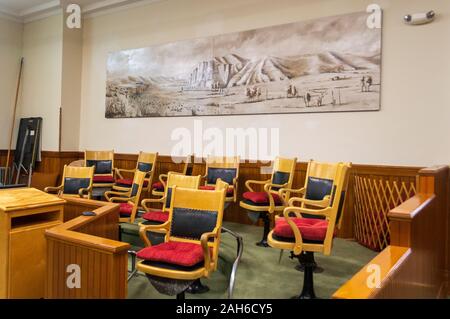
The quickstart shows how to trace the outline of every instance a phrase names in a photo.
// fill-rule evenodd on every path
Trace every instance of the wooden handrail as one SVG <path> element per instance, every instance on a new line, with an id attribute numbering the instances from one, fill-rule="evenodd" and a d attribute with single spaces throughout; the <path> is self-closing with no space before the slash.
<path id="1" fill-rule="evenodd" d="M 388 246 L 379 254 L 366 265 L 356 274 L 333 294 L 332 298 L 337 299 L 366 299 L 375 297 L 378 291 L 388 280 L 393 271 L 410 255 L 411 251 L 409 248 L 396 246 Z M 372 287 L 369 282 L 374 273 L 373 265 L 379 266 L 380 283 L 380 287 Z"/>
<path id="2" fill-rule="evenodd" d="M 388 214 L 389 220 L 411 220 L 418 214 L 423 211 L 425 206 L 429 205 L 431 201 L 435 199 L 435 194 L 417 194 L 391 210 Z"/>
<path id="3" fill-rule="evenodd" d="M 46 235 L 47 237 L 65 241 L 92 248 L 95 248 L 115 253 L 126 251 L 131 247 L 128 243 L 121 242 L 113 240 L 79 232 L 77 230 L 97 220 L 114 211 L 118 214 L 119 206 L 120 205 L 107 202 L 94 201 L 85 199 L 71 198 L 72 197 L 61 196 L 66 202 L 81 206 L 90 207 L 94 205 L 98 207 L 98 208 L 92 211 L 96 213 L 96 216 L 80 216 L 53 228 L 47 230 Z"/>

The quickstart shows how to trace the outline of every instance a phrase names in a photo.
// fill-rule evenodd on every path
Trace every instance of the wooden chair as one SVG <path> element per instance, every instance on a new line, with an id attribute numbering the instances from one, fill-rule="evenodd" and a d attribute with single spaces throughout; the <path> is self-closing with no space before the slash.
<path id="1" fill-rule="evenodd" d="M 291 189 L 283 189 L 279 190 L 280 197 L 285 192 L 301 194 L 301 197 L 292 197 L 283 212 L 283 217 L 276 217 L 274 229 L 268 234 L 268 242 L 270 246 L 275 248 L 291 250 L 294 256 L 304 263 L 304 285 L 299 298 L 315 298 L 313 283 L 313 274 L 315 265 L 314 258 L 314 252 L 320 252 L 326 255 L 330 255 L 336 226 L 342 217 L 342 209 L 345 197 L 348 174 L 351 163 L 322 163 L 311 161 L 308 166 L 305 187 L 297 190 Z"/>
<path id="2" fill-rule="evenodd" d="M 95 166 L 94 173 L 93 187 L 112 187 L 115 181 L 114 176 L 114 151 L 91 151 L 85 150 L 85 162 L 84 166 L 86 167 Z"/>
<path id="3" fill-rule="evenodd" d="M 208 191 L 189 189 L 173 186 L 169 220 L 161 225 L 148 225 L 140 227 L 140 236 L 147 246 L 136 254 L 140 260 L 137 264 L 137 269 L 146 274 L 153 285 L 156 281 L 159 286 L 169 284 L 172 296 L 176 294 L 178 299 L 184 299 L 184 291 L 195 283 L 201 284 L 199 279 L 207 277 L 217 269 L 221 230 L 226 190 Z M 153 247 L 145 232 L 156 230 L 166 233 L 165 242 Z"/>
<path id="4" fill-rule="evenodd" d="M 132 178 L 124 178 L 123 173 L 133 174 L 137 171 L 145 172 L 146 176 L 144 180 L 143 188 L 148 192 L 152 183 L 156 166 L 158 155 L 158 153 L 147 153 L 140 151 L 135 169 L 121 169 L 115 168 L 116 180 L 113 189 L 120 191 L 127 191 L 132 186 L 133 180 Z"/>
<path id="5" fill-rule="evenodd" d="M 152 184 L 152 195 L 157 196 L 155 197 L 160 197 L 164 196 L 165 190 L 165 186 L 167 182 L 168 173 L 166 174 L 160 174 L 159 177 L 159 181 Z M 180 174 L 190 176 L 192 175 L 194 159 L 194 155 L 189 155 L 191 156 L 187 156 L 183 163 L 184 163 L 183 168 L 183 169 L 180 173 Z"/>
<path id="6" fill-rule="evenodd" d="M 235 157 L 208 157 L 206 161 L 206 174 L 202 177 L 205 181 L 204 185 L 199 188 L 205 190 L 215 190 L 217 180 L 220 179 L 230 185 L 227 191 L 226 196 L 226 202 L 237 202 L 237 193 L 239 170 L 239 166 L 240 160 L 239 155 Z"/>
<path id="7" fill-rule="evenodd" d="M 191 189 L 198 189 L 200 184 L 201 179 L 201 175 L 195 176 L 187 176 L 180 173 L 173 172 L 169 172 L 166 185 L 165 190 L 163 197 L 156 199 L 151 198 L 149 199 L 145 199 L 140 203 L 146 212 L 141 217 L 145 220 L 142 225 L 153 224 L 161 224 L 167 222 L 169 217 L 169 213 L 172 195 L 172 189 L 175 185 L 179 187 Z M 162 209 L 155 209 L 148 206 L 153 203 L 158 203 L 162 205 Z"/>
<path id="8" fill-rule="evenodd" d="M 59 195 L 78 197 L 91 199 L 92 193 L 94 171 L 94 167 L 73 167 L 65 165 L 63 173 L 62 184 L 56 187 L 48 186 L 50 187 L 45 187 L 44 191 L 48 193 L 56 193 Z"/>
<path id="9" fill-rule="evenodd" d="M 126 191 L 109 191 L 105 192 L 105 198 L 110 202 L 116 202 L 120 203 L 120 215 L 119 222 L 123 223 L 126 222 L 130 223 L 134 223 L 139 206 L 139 202 L 145 178 L 148 174 L 146 172 L 136 171 L 134 175 L 132 187 Z"/>
<path id="10" fill-rule="evenodd" d="M 292 186 L 296 163 L 296 158 L 290 159 L 277 157 L 274 162 L 272 174 L 270 179 L 263 181 L 250 180 L 246 181 L 245 186 L 249 191 L 244 193 L 243 196 L 244 200 L 240 201 L 240 206 L 251 213 L 258 213 L 258 218 L 262 219 L 264 223 L 264 227 L 262 240 L 256 244 L 259 246 L 268 247 L 267 240 L 267 235 L 270 230 L 270 219 L 273 214 L 278 212 L 282 212 L 290 196 L 289 192 L 284 193 L 284 198 L 280 197 L 277 191 L 282 188 L 291 188 Z M 264 191 L 260 192 L 255 191 L 250 185 L 255 184 L 263 185 Z"/>

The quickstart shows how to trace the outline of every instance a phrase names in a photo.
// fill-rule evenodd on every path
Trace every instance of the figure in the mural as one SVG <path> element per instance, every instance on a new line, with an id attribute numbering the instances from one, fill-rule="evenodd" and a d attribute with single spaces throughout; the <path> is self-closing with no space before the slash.
<path id="1" fill-rule="evenodd" d="M 365 92 L 366 90 L 366 80 L 364 75 L 361 80 L 361 92 Z"/>
<path id="2" fill-rule="evenodd" d="M 297 97 L 298 93 L 298 91 L 296 87 L 297 86 L 292 85 L 291 83 L 288 87 L 287 92 L 287 96 L 288 98 L 293 97 Z"/>
<path id="3" fill-rule="evenodd" d="M 307 92 L 304 97 L 306 107 L 309 107 L 310 106 L 311 98 L 311 94 L 308 92 Z"/>
<path id="4" fill-rule="evenodd" d="M 372 77 L 370 76 L 368 76 L 366 82 L 366 86 L 367 92 L 370 92 L 370 89 L 373 83 Z"/>

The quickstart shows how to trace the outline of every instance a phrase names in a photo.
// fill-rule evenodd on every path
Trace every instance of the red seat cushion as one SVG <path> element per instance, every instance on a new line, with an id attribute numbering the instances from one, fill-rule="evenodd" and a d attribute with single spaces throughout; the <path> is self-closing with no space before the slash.
<path id="1" fill-rule="evenodd" d="M 314 241 L 323 241 L 325 238 L 328 226 L 328 222 L 327 220 L 312 218 L 291 218 L 296 225 L 300 231 L 302 239 Z M 292 229 L 287 222 L 285 218 L 280 218 L 276 220 L 275 227 L 273 233 L 277 236 L 288 238 L 293 238 L 294 234 Z"/>
<path id="2" fill-rule="evenodd" d="M 162 182 L 155 182 L 154 184 L 153 182 L 152 188 L 155 190 L 160 191 L 164 191 L 164 184 L 163 186 Z"/>
<path id="3" fill-rule="evenodd" d="M 137 258 L 148 260 L 167 263 L 188 267 L 196 265 L 204 260 L 204 256 L 202 247 L 200 244 L 183 242 L 166 242 L 153 246 L 147 247 L 141 250 L 137 254 Z"/>
<path id="4" fill-rule="evenodd" d="M 101 176 L 97 175 L 93 177 L 93 182 L 96 183 L 114 183 L 114 177 L 112 176 Z"/>
<path id="5" fill-rule="evenodd" d="M 133 183 L 133 179 L 129 178 L 127 179 L 120 179 L 116 180 L 116 184 L 127 186 L 131 187 Z M 148 181 L 146 180 L 144 180 L 144 182 L 143 186 L 146 187 L 148 185 Z"/>
<path id="6" fill-rule="evenodd" d="M 142 218 L 146 220 L 151 221 L 159 222 L 163 223 L 167 221 L 169 217 L 169 213 L 168 212 L 158 211 L 149 211 L 151 212 L 146 212 L 146 213 L 142 215 Z"/>
<path id="7" fill-rule="evenodd" d="M 256 204 L 265 204 L 269 205 L 269 198 L 267 193 L 265 192 L 246 192 L 243 194 L 243 198 Z M 271 194 L 274 200 L 276 206 L 277 205 L 282 205 L 282 201 L 279 195 L 277 194 Z"/>
<path id="8" fill-rule="evenodd" d="M 120 214 L 126 216 L 130 216 L 132 212 L 134 206 L 128 203 L 121 203 L 120 206 Z"/>
<path id="9" fill-rule="evenodd" d="M 209 185 L 203 185 L 205 186 L 200 186 L 199 189 L 202 190 L 215 190 L 215 186 Z M 234 191 L 233 187 L 229 187 L 227 190 L 226 195 L 228 196 L 232 196 L 234 195 Z"/>

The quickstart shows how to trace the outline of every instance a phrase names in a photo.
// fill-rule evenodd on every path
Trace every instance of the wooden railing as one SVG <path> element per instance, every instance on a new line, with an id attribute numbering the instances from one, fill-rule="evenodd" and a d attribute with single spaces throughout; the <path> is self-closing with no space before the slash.
<path id="1" fill-rule="evenodd" d="M 443 166 L 423 169 L 419 172 L 418 185 L 418 193 L 413 197 L 390 211 L 388 215 L 390 222 L 391 240 L 390 245 L 379 254 L 352 278 L 342 286 L 334 293 L 333 298 L 347 299 L 384 298 L 444 298 L 448 295 L 449 247 L 449 216 L 450 210 L 449 167 Z"/>
<path id="2" fill-rule="evenodd" d="M 48 253 L 47 254 L 47 275 L 46 298 L 127 298 L 127 251 L 131 245 L 118 241 L 118 228 L 119 206 L 115 204 L 67 197 L 63 197 L 66 201 L 64 212 L 66 223 L 46 231 Z M 97 216 L 82 216 L 84 211 L 94 211 Z M 79 276 L 79 286 L 76 285 L 76 281 L 73 276 Z M 67 267 L 75 264 L 75 268 Z M 68 281 L 74 284 L 68 285 Z"/>

